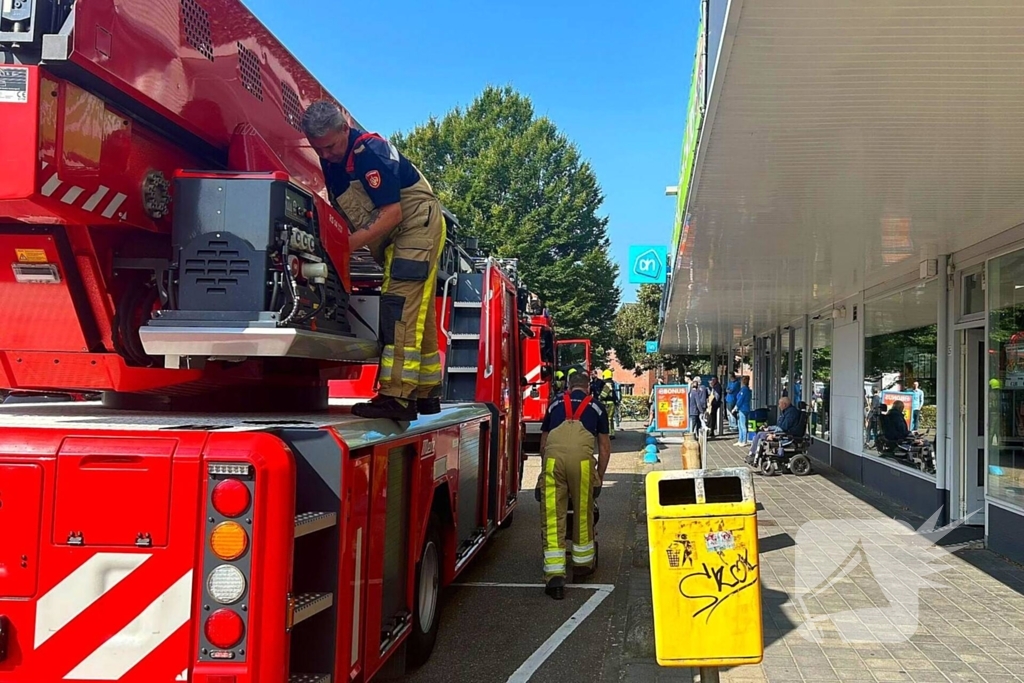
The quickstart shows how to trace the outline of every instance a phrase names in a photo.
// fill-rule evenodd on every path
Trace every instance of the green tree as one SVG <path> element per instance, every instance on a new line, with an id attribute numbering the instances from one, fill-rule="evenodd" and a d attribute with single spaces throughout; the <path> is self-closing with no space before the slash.
<path id="1" fill-rule="evenodd" d="M 672 358 L 659 354 L 650 354 L 646 352 L 646 341 L 658 339 L 659 333 L 659 312 L 663 289 L 661 285 L 645 284 L 637 289 L 637 302 L 624 304 L 616 315 L 614 329 L 614 348 L 617 359 L 625 369 L 634 370 L 636 374 L 672 363 Z"/>
<path id="2" fill-rule="evenodd" d="M 445 206 L 458 217 L 465 237 L 478 237 L 482 249 L 497 257 L 518 259 L 523 281 L 551 310 L 560 338 L 591 338 L 597 359 L 614 343 L 611 322 L 619 305 L 620 291 L 616 284 L 618 268 L 609 257 L 608 219 L 596 215 L 604 199 L 591 165 L 582 159 L 576 146 L 546 117 L 537 117 L 530 100 L 509 87 L 488 87 L 467 109 L 455 108 L 440 119 L 433 117 L 407 134 L 394 134 L 393 143 L 422 169 Z"/>

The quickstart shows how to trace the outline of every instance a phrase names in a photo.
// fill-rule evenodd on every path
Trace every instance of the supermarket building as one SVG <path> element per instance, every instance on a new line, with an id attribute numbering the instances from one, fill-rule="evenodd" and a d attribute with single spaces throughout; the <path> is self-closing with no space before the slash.
<path id="1" fill-rule="evenodd" d="M 1024 46 L 1024 4 L 993 0 L 833 0 L 827 3 L 786 0 L 705 0 L 678 189 L 679 208 L 672 242 L 673 268 L 663 307 L 663 352 L 713 354 L 725 369 L 750 360 L 755 407 L 772 411 L 783 394 L 806 403 L 811 414 L 812 456 L 926 517 L 938 512 L 943 522 L 961 521 L 984 534 L 988 548 L 1024 562 Z M 908 417 L 934 448 L 933 459 L 895 457 L 877 443 L 877 414 L 898 399 L 906 404 Z"/>

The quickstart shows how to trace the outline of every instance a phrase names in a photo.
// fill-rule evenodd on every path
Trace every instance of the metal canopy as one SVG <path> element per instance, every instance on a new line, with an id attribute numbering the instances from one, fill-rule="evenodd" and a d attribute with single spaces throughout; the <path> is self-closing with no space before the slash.
<path id="1" fill-rule="evenodd" d="M 921 259 L 955 251 L 1024 222 L 1024 2 L 1005 0 L 732 0 L 697 156 L 688 208 L 691 219 L 677 258 L 661 344 L 666 353 L 705 352 L 714 344 L 728 344 L 825 308 L 862 290 L 917 270 Z"/>

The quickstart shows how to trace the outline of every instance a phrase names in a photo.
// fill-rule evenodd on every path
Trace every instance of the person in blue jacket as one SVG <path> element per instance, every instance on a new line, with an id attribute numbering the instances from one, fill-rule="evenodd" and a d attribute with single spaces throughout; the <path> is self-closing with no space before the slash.
<path id="1" fill-rule="evenodd" d="M 800 424 L 800 411 L 792 403 L 789 397 L 781 397 L 778 404 L 779 417 L 776 425 L 755 434 L 746 462 L 752 463 L 761 441 L 765 439 L 773 440 L 783 434 L 795 434 Z"/>
<path id="2" fill-rule="evenodd" d="M 730 380 L 726 387 L 725 398 L 727 420 L 731 430 L 737 430 L 738 426 L 737 416 L 734 413 L 738 393 L 741 386 L 737 373 L 733 372 Z"/>
<path id="3" fill-rule="evenodd" d="M 704 416 L 707 411 L 709 402 L 709 393 L 707 387 L 703 386 L 699 377 L 694 377 L 691 382 L 688 397 L 689 425 L 691 433 L 697 438 L 703 425 L 703 420 Z"/>
<path id="4" fill-rule="evenodd" d="M 736 445 L 743 446 L 747 445 L 748 435 L 747 427 L 748 423 L 748 414 L 751 409 L 752 394 L 749 385 L 749 376 L 743 376 L 740 381 L 740 386 L 736 394 L 734 410 L 739 432 L 739 437 Z"/>

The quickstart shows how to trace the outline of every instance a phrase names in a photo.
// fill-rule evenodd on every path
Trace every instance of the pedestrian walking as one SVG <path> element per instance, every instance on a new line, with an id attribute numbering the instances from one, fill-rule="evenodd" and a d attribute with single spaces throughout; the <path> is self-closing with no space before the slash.
<path id="1" fill-rule="evenodd" d="M 750 378 L 744 375 L 741 379 L 741 385 L 737 394 L 736 403 L 734 409 L 738 427 L 738 440 L 736 445 L 741 446 L 745 446 L 748 441 L 748 415 L 751 410 L 752 393 L 749 387 Z"/>
<path id="2" fill-rule="evenodd" d="M 695 438 L 699 438 L 700 429 L 703 427 L 703 420 L 708 408 L 709 395 L 707 388 L 702 385 L 699 377 L 695 377 L 690 384 L 691 388 L 688 394 L 688 406 L 690 430 Z"/>
<path id="3" fill-rule="evenodd" d="M 733 371 L 729 382 L 726 387 L 725 400 L 727 418 L 730 429 L 734 431 L 738 430 L 738 424 L 734 409 L 736 404 L 737 397 L 741 384 L 737 373 Z"/>
<path id="4" fill-rule="evenodd" d="M 723 401 L 723 395 L 722 386 L 717 377 L 713 377 L 710 381 L 709 386 L 709 422 L 708 426 L 709 432 L 708 439 L 714 439 L 718 427 L 719 411 Z"/>

